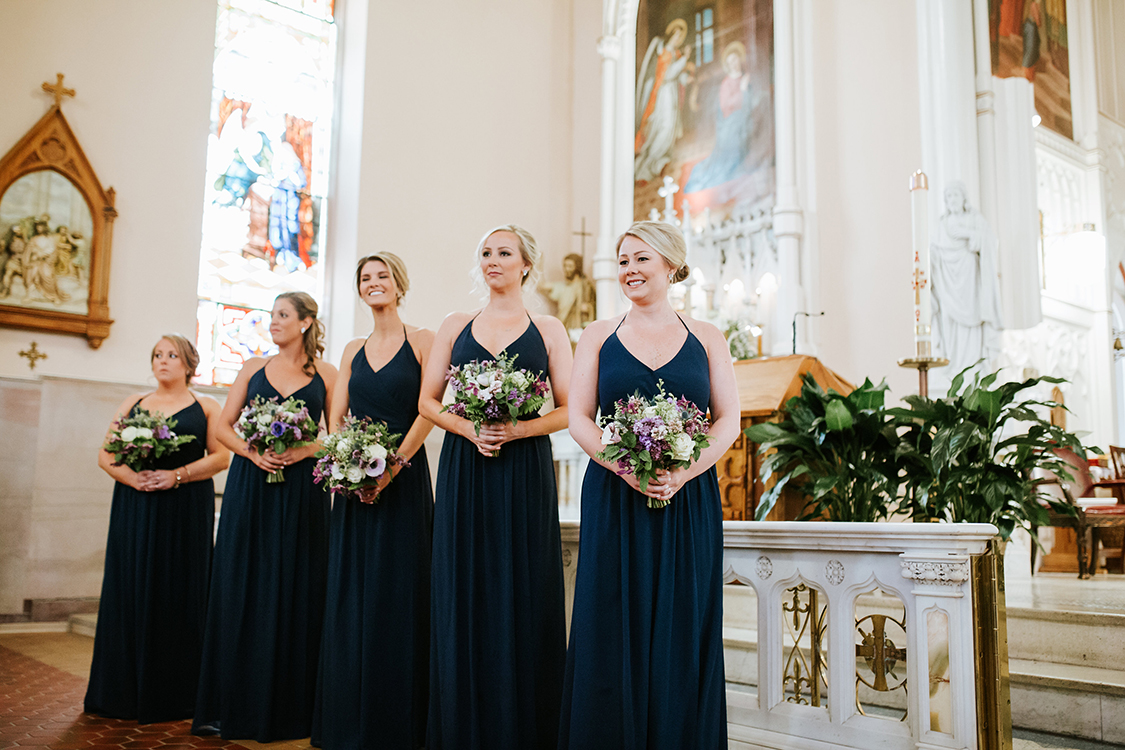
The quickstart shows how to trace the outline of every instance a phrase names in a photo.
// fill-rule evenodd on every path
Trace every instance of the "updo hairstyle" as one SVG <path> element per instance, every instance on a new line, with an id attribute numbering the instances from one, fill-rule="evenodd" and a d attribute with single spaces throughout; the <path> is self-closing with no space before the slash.
<path id="1" fill-rule="evenodd" d="M 406 292 L 409 290 L 409 280 L 405 264 L 399 256 L 390 252 L 380 252 L 361 258 L 356 266 L 355 279 L 357 293 L 363 294 L 360 290 L 361 277 L 364 266 L 368 263 L 374 261 L 382 262 L 388 268 L 394 281 L 396 289 L 396 305 L 401 306 Z"/>
<path id="2" fill-rule="evenodd" d="M 690 270 L 686 262 L 687 247 L 683 234 L 679 228 L 665 222 L 647 220 L 634 222 L 618 239 L 615 253 L 620 254 L 621 245 L 626 237 L 635 237 L 651 247 L 673 270 L 672 283 L 683 281 L 688 277 Z"/>
<path id="3" fill-rule="evenodd" d="M 150 354 L 150 365 L 155 357 L 157 346 L 160 340 L 166 340 L 170 342 L 186 368 L 185 381 L 188 385 L 196 371 L 200 361 L 200 357 L 194 344 L 187 338 L 177 333 L 169 333 L 161 336 Z"/>
<path id="4" fill-rule="evenodd" d="M 488 239 L 497 232 L 510 232 L 518 237 L 520 254 L 524 262 L 530 266 L 527 274 L 522 277 L 521 286 L 538 276 L 542 255 L 536 244 L 534 237 L 525 229 L 513 224 L 506 224 L 491 229 L 483 236 L 478 244 L 476 255 L 478 262 Z M 479 262 L 477 272 L 479 274 Z"/>
<path id="5" fill-rule="evenodd" d="M 302 368 L 306 375 L 313 376 L 316 372 L 315 361 L 325 350 L 324 340 L 325 329 L 322 323 L 317 319 L 318 305 L 312 296 L 304 292 L 294 291 L 278 294 L 277 300 L 285 299 L 291 303 L 302 321 L 307 320 L 308 324 L 303 335 L 303 343 L 308 362 Z"/>

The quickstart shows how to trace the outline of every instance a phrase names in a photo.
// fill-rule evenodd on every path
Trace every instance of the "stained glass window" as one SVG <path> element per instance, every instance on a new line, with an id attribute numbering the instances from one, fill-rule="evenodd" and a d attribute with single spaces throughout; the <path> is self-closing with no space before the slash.
<path id="1" fill-rule="evenodd" d="M 714 9 L 708 6 L 695 14 L 696 37 L 695 48 L 697 66 L 711 62 L 713 58 L 714 36 Z"/>
<path id="2" fill-rule="evenodd" d="M 197 343 L 202 358 L 196 383 L 230 384 L 246 358 L 275 352 L 268 334 L 269 313 L 275 296 L 286 291 L 305 291 L 320 299 L 323 288 L 324 233 L 321 220 L 327 207 L 328 170 L 333 108 L 337 30 L 333 18 L 333 0 L 219 0 L 218 11 L 200 265 Z"/>

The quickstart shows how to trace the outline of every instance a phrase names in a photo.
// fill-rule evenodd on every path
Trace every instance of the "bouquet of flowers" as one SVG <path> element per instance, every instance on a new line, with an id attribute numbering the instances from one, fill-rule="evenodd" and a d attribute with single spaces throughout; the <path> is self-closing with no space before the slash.
<path id="1" fill-rule="evenodd" d="M 307 408 L 302 400 L 291 397 L 282 402 L 276 397 L 267 400 L 255 395 L 254 400 L 244 408 L 234 426 L 236 433 L 247 442 L 248 448 L 262 454 L 269 448 L 279 454 L 292 447 L 306 445 L 316 440 L 319 426 L 311 419 Z M 267 475 L 267 483 L 279 483 L 285 481 L 282 468 Z"/>
<path id="2" fill-rule="evenodd" d="M 446 405 L 443 410 L 471 421 L 478 436 L 483 422 L 499 422 L 509 418 L 514 425 L 519 417 L 537 412 L 545 403 L 549 388 L 539 375 L 524 369 L 516 369 L 514 363 L 518 355 L 511 357 L 501 355 L 494 360 L 472 361 L 460 367 L 451 366 L 445 376 L 455 394 L 453 403 Z"/>
<path id="3" fill-rule="evenodd" d="M 377 484 L 394 462 L 407 467 L 407 462 L 395 452 L 401 436 L 397 434 L 390 434 L 385 422 L 373 422 L 367 418 L 358 420 L 349 415 L 339 430 L 330 434 L 324 439 L 322 450 L 317 453 L 318 461 L 313 470 L 314 483 L 325 482 L 326 490 L 347 495 L 357 495 L 360 488 Z"/>
<path id="4" fill-rule="evenodd" d="M 633 473 L 638 479 L 642 492 L 647 491 L 648 483 L 655 478 L 657 469 L 687 468 L 709 444 L 707 434 L 710 424 L 706 417 L 695 404 L 683 397 L 676 399 L 664 391 L 663 381 L 657 383 L 658 393 L 650 399 L 642 397 L 638 394 L 616 402 L 613 415 L 602 416 L 603 433 L 601 439 L 604 448 L 596 457 L 607 462 L 616 462 L 619 468 L 618 475 Z M 671 501 L 648 498 L 648 508 L 663 508 Z"/>
<path id="5" fill-rule="evenodd" d="M 192 435 L 179 436 L 173 430 L 177 424 L 176 420 L 168 418 L 158 412 L 151 412 L 142 408 L 137 408 L 130 414 L 123 417 L 115 422 L 113 430 L 103 449 L 114 455 L 114 466 L 124 465 L 135 471 L 151 469 L 156 459 L 176 451 L 182 445 L 195 439 Z"/>

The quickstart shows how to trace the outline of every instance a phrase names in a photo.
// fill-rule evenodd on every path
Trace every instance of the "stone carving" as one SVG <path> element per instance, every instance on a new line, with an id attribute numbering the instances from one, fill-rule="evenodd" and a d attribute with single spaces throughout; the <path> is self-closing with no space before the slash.
<path id="1" fill-rule="evenodd" d="M 772 562 L 767 556 L 761 556 L 757 558 L 756 565 L 756 572 L 760 579 L 765 580 L 771 577 L 773 570 Z"/>
<path id="2" fill-rule="evenodd" d="M 833 559 L 826 564 L 825 572 L 827 580 L 833 585 L 839 585 L 844 580 L 845 574 L 845 569 L 843 564 L 839 560 Z"/>
<path id="3" fill-rule="evenodd" d="M 969 562 L 963 561 L 945 562 L 941 561 L 903 560 L 901 564 L 903 578 L 919 581 L 924 584 L 956 586 L 968 580 L 970 576 Z"/>
<path id="4" fill-rule="evenodd" d="M 983 372 L 991 371 L 1001 349 L 1000 332 L 1003 328 L 998 274 L 997 239 L 982 214 L 970 204 L 964 184 L 953 180 L 944 190 L 945 212 L 940 218 L 931 249 L 931 274 L 933 293 L 933 326 L 934 340 L 940 355 L 950 360 L 949 372 L 950 376 L 984 359 Z"/>

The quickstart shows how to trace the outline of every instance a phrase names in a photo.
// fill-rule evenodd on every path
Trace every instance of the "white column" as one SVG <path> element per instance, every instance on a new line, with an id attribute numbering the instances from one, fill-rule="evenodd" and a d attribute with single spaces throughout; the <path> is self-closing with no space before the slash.
<path id="1" fill-rule="evenodd" d="M 592 271 L 597 293 L 597 318 L 602 319 L 614 316 L 617 298 L 616 267 L 614 253 L 615 143 L 617 126 L 616 115 L 617 111 L 616 92 L 617 64 L 621 49 L 621 39 L 614 35 L 606 35 L 599 40 L 598 51 L 602 58 L 602 115 L 599 229 Z"/>
<path id="2" fill-rule="evenodd" d="M 804 221 L 797 184 L 796 132 L 794 13 L 793 0 L 774 0 L 774 87 L 777 197 L 773 213 L 773 228 L 777 243 L 780 270 L 776 309 L 773 316 L 770 354 L 775 355 L 790 354 L 792 345 L 791 328 L 795 313 L 804 308 L 804 292 L 801 283 L 800 255 Z M 798 352 L 808 351 L 805 320 L 798 320 Z"/>
<path id="3" fill-rule="evenodd" d="M 995 98 L 991 65 L 991 46 L 989 34 L 988 0 L 979 0 L 973 3 L 974 47 L 977 62 L 975 79 L 976 93 L 977 136 L 980 159 L 980 211 L 994 228 L 998 226 L 997 201 L 996 127 Z"/>
<path id="4" fill-rule="evenodd" d="M 966 186 L 970 202 L 975 206 L 981 206 L 980 172 L 978 158 L 974 35 L 972 0 L 917 0 L 917 18 L 923 170 L 930 179 L 931 193 L 930 197 L 931 225 L 941 213 L 945 188 L 952 180 L 962 180 Z"/>

